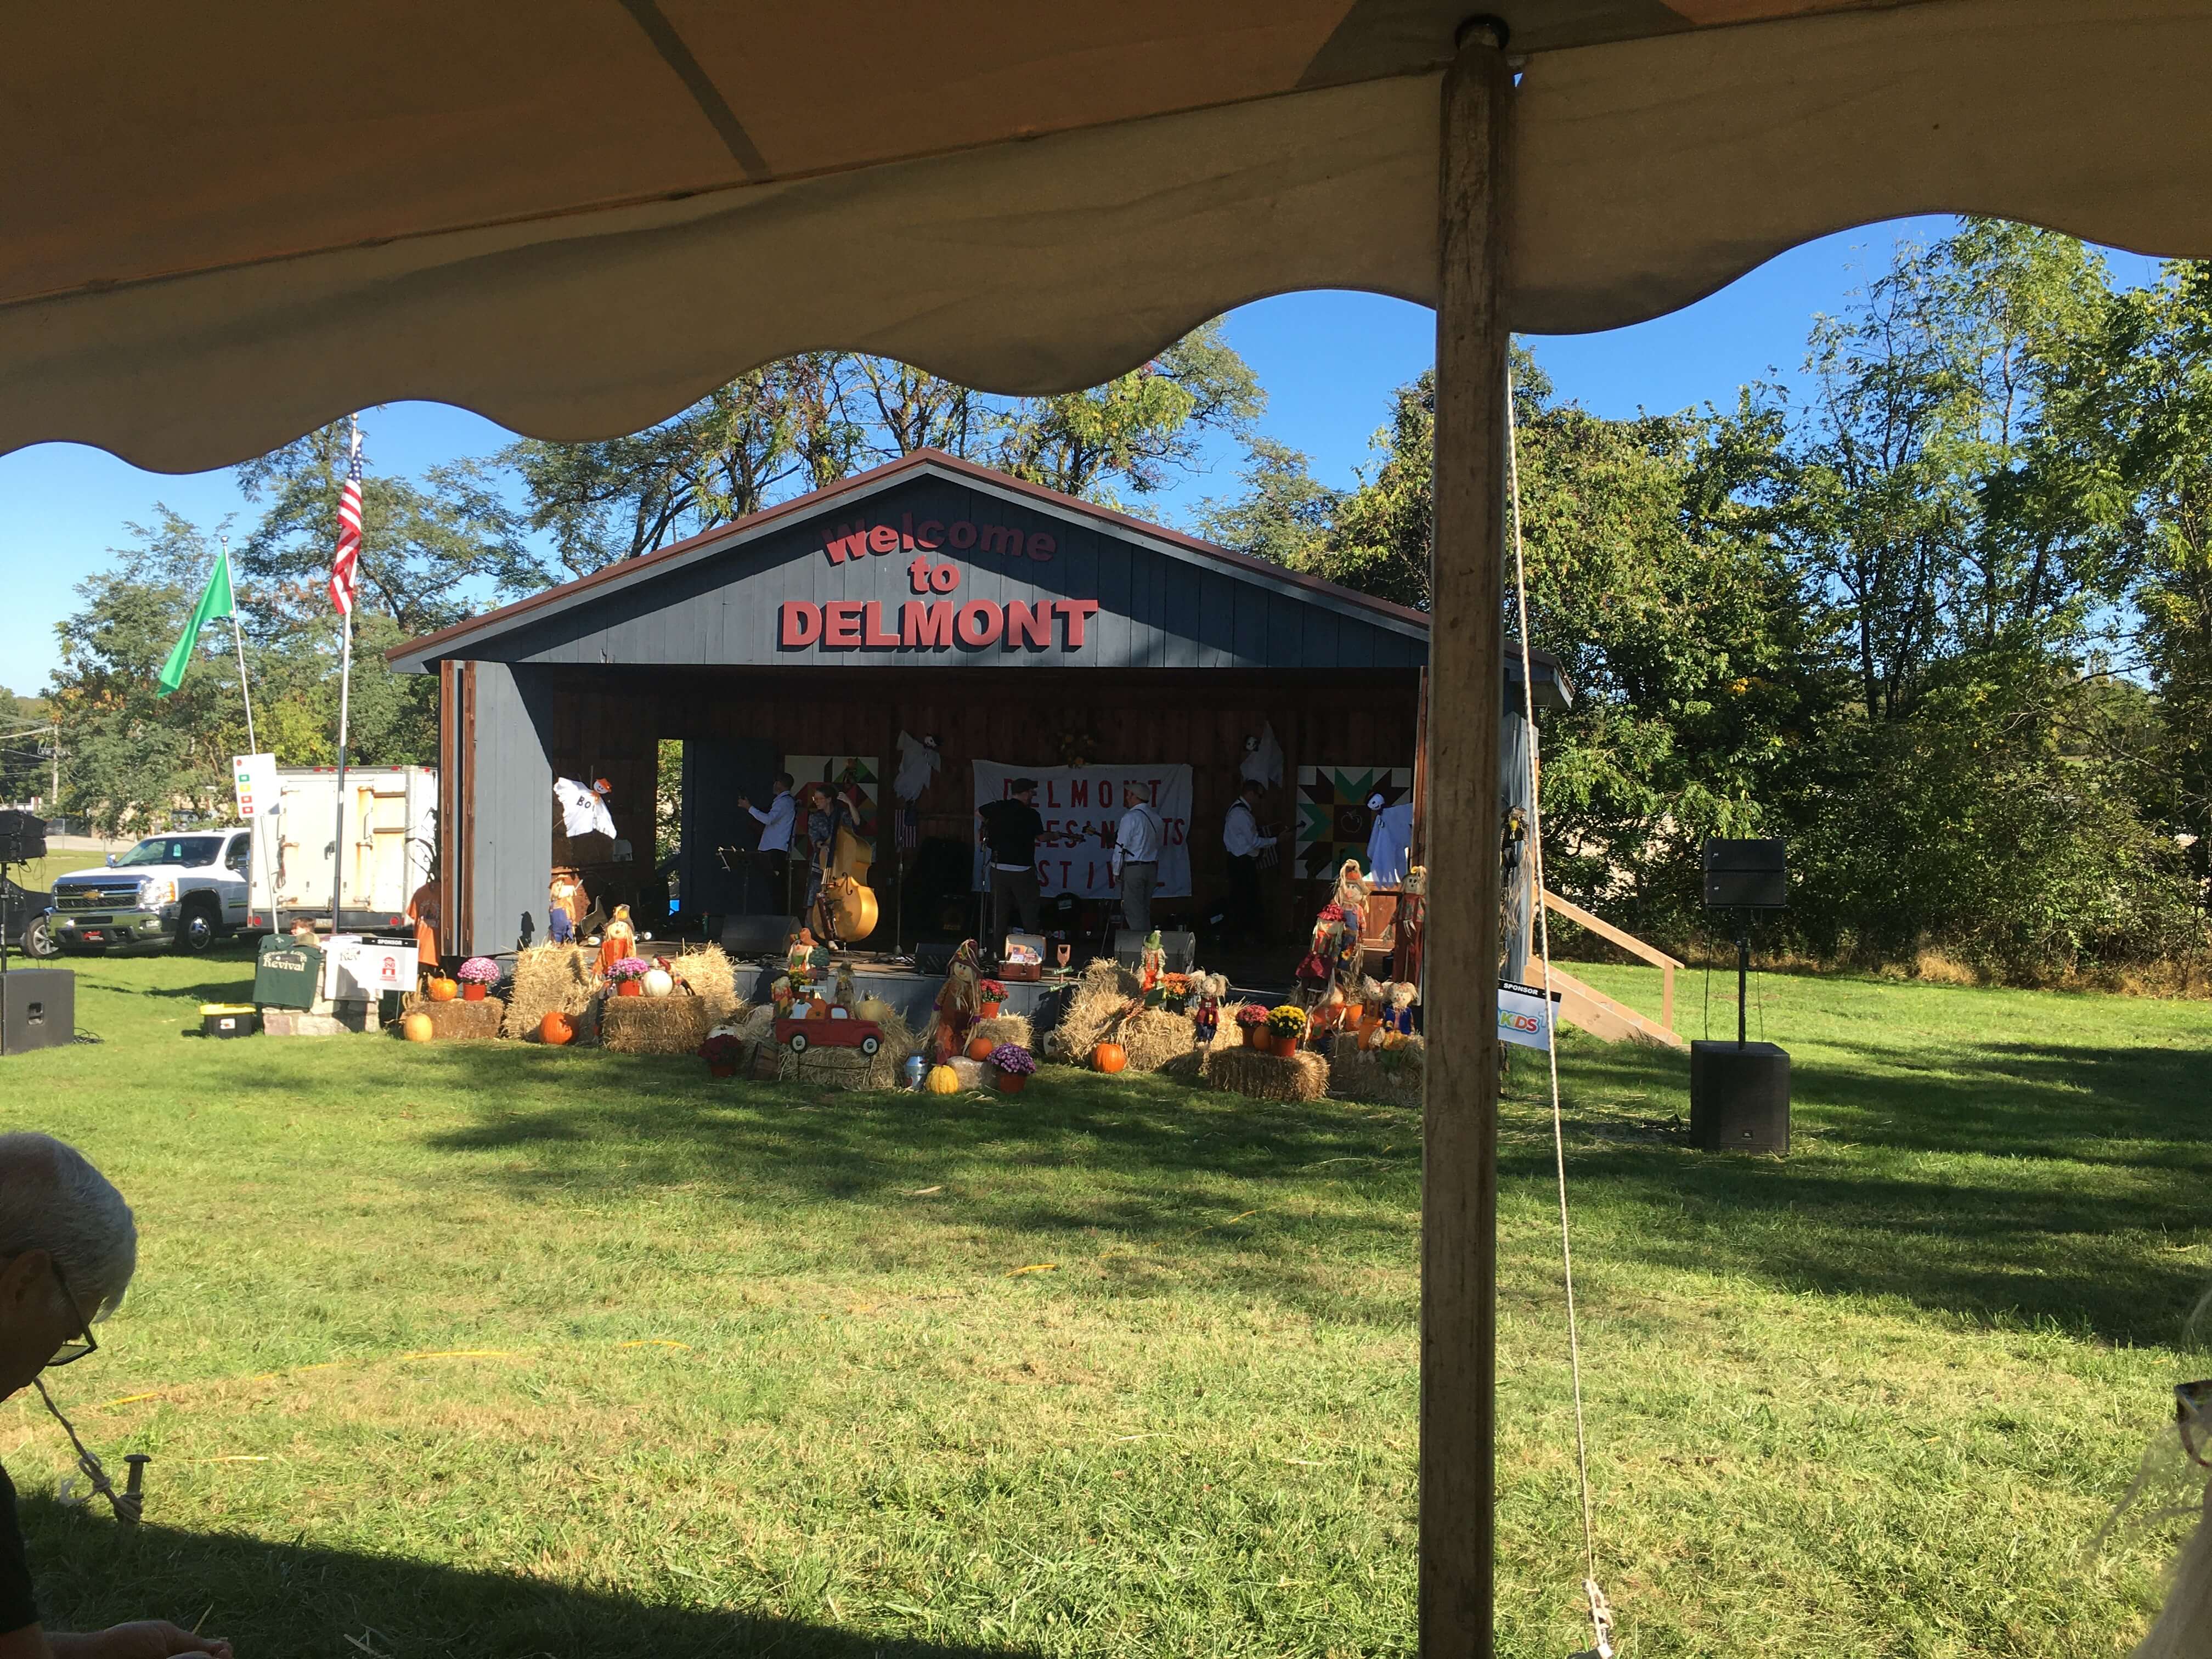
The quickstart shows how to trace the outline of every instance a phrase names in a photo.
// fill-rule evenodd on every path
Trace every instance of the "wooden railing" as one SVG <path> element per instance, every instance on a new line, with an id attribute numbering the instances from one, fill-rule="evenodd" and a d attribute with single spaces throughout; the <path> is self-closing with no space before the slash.
<path id="1" fill-rule="evenodd" d="M 1662 1006 L 1660 1024 L 1669 1032 L 1674 1029 L 1674 974 L 1685 963 L 1548 890 L 1543 894 L 1544 903 L 1551 910 L 1662 969 Z"/>

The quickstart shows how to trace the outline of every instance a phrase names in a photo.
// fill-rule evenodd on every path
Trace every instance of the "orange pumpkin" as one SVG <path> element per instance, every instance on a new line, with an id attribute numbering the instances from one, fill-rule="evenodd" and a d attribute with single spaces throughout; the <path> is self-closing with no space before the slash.
<path id="1" fill-rule="evenodd" d="M 538 1034 L 541 1042 L 553 1046 L 565 1046 L 573 1040 L 574 1034 L 574 1024 L 568 1015 L 561 1011 L 556 1010 L 548 1012 L 540 1022 Z"/>
<path id="2" fill-rule="evenodd" d="M 1091 1057 L 1093 1068 L 1102 1073 L 1112 1074 L 1122 1072 L 1127 1065 L 1126 1048 L 1118 1043 L 1102 1042 L 1094 1048 Z"/>
<path id="3" fill-rule="evenodd" d="M 968 1057 L 972 1060 L 981 1061 L 988 1060 L 997 1046 L 989 1038 L 978 1036 L 970 1039 L 966 1050 Z"/>
<path id="4" fill-rule="evenodd" d="M 431 1001 L 447 1002 L 457 999 L 459 988 L 456 981 L 441 976 L 434 976 L 428 981 L 427 993 Z"/>
<path id="5" fill-rule="evenodd" d="M 826 999 L 817 997 L 810 1006 L 808 1018 L 826 1019 L 830 1017 L 832 1005 Z"/>
<path id="6" fill-rule="evenodd" d="M 434 1029 L 430 1016 L 419 1011 L 406 1015 L 401 1022 L 401 1032 L 405 1040 L 411 1042 L 429 1042 L 434 1039 Z"/>

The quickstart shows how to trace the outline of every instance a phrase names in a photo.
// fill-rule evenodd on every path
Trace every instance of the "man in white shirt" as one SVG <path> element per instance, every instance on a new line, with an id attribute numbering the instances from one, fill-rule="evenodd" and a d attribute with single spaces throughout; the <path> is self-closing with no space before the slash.
<path id="1" fill-rule="evenodd" d="M 1229 880 L 1226 931 L 1231 939 L 1262 943 L 1265 937 L 1260 895 L 1258 871 L 1260 850 L 1277 846 L 1278 837 L 1262 833 L 1255 814 L 1263 791 L 1258 781 L 1246 779 L 1224 820 L 1223 836 Z"/>
<path id="2" fill-rule="evenodd" d="M 1123 788 L 1124 814 L 1121 820 L 1112 858 L 1112 870 L 1118 884 L 1127 926 L 1142 936 L 1152 931 L 1152 899 L 1157 883 L 1160 852 L 1164 838 L 1164 822 L 1150 804 L 1142 785 L 1127 781 Z"/>
<path id="3" fill-rule="evenodd" d="M 768 868 L 772 891 L 781 893 L 787 911 L 791 902 L 788 855 L 796 811 L 796 801 L 792 793 L 794 781 L 788 773 L 779 773 L 774 779 L 774 799 L 766 811 L 753 806 L 748 797 L 740 793 L 737 802 L 762 826 L 757 849 Z"/>

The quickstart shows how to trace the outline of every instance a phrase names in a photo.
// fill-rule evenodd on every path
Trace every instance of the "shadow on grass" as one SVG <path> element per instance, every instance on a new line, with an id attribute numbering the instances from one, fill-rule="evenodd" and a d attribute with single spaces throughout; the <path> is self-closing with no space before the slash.
<path id="1" fill-rule="evenodd" d="M 1938 1054 L 1826 1043 L 1820 1060 L 1793 1068 L 1795 1154 L 1786 1160 L 1697 1152 L 1675 1136 L 1585 1141 L 1570 1153 L 1577 1214 L 1604 1236 L 1581 1250 L 1682 1271 L 1747 1274 L 1796 1292 L 1884 1294 L 1983 1322 L 2050 1325 L 2120 1343 L 2176 1341 L 2206 1278 L 2196 1249 L 2211 1212 L 2212 1146 L 2200 1132 L 2207 1057 L 2168 1048 L 2119 1049 L 2000 1042 L 1958 1044 Z M 1686 1110 L 1686 1056 L 1624 1048 L 1577 1056 L 1569 1097 L 1626 1097 L 1647 1121 Z M 1542 1182 L 1552 1172 L 1548 1144 L 1522 1135 L 1501 1150 L 1501 1182 Z"/>
<path id="2" fill-rule="evenodd" d="M 1035 1650 L 884 1637 L 787 1618 L 659 1603 L 560 1586 L 538 1579 L 228 1534 L 189 1533 L 151 1523 L 125 1530 L 106 1517 L 30 1497 L 21 1510 L 48 1628 L 87 1631 L 134 1619 L 162 1615 L 190 1627 L 205 1608 L 204 1631 L 228 1638 L 246 1658 L 358 1659 L 363 1653 L 420 1659 L 626 1659 L 647 1656 L 775 1655 L 794 1659 L 1017 1659 Z"/>

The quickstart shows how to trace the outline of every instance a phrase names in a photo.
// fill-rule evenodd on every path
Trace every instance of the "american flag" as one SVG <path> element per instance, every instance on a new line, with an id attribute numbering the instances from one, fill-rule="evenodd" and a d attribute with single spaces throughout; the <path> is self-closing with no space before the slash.
<path id="1" fill-rule="evenodd" d="M 349 616 L 353 609 L 359 580 L 358 563 L 362 536 L 362 469 L 360 433 L 357 424 L 352 429 L 349 472 L 341 493 L 338 510 L 339 529 L 329 588 L 332 603 L 341 616 Z"/>

